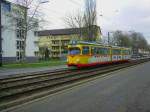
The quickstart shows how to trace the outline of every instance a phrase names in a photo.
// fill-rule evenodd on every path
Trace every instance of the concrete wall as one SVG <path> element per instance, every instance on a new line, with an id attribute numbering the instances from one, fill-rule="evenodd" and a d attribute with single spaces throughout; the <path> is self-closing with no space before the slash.
<path id="1" fill-rule="evenodd" d="M 15 21 L 11 21 L 12 19 L 8 16 L 9 12 L 5 11 L 2 10 L 2 40 L 3 38 L 2 43 L 2 49 L 3 51 L 2 56 L 5 57 L 15 57 L 16 55 L 16 36 L 15 29 L 15 25 L 13 25 L 11 24 Z"/>
<path id="2" fill-rule="evenodd" d="M 38 62 L 39 58 L 37 57 L 26 57 L 26 62 L 32 63 L 37 62 Z"/>
<path id="3" fill-rule="evenodd" d="M 34 35 L 34 31 L 32 30 L 28 32 L 26 43 L 27 47 L 26 45 L 26 56 L 29 57 L 34 57 L 35 55 L 34 51 L 35 53 L 35 51 L 39 51 L 39 48 L 37 43 L 36 42 L 38 41 L 38 37 Z"/>
<path id="4" fill-rule="evenodd" d="M 2 57 L 2 60 L 3 64 L 14 63 L 16 63 L 16 57 Z"/>
<path id="5" fill-rule="evenodd" d="M 2 58 L 3 60 L 3 64 L 15 63 L 20 62 L 16 60 L 16 57 L 4 57 Z M 38 57 L 26 57 L 26 62 L 32 63 L 37 62 L 38 62 L 39 58 L 38 60 Z"/>

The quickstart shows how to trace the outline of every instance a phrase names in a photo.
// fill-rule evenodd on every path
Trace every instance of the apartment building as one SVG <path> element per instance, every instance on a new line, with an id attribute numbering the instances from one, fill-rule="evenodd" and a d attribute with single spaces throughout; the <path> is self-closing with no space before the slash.
<path id="1" fill-rule="evenodd" d="M 79 28 L 72 28 L 68 29 L 61 29 L 47 30 L 39 31 L 37 32 L 39 37 L 38 46 L 39 44 L 39 48 L 41 51 L 45 51 L 42 49 L 47 49 L 49 56 L 50 57 L 55 58 L 66 57 L 67 53 L 67 47 L 70 41 L 73 40 L 82 40 L 81 33 Z M 97 41 L 101 39 L 101 34 L 100 27 L 98 27 L 99 29 L 97 33 L 98 33 L 97 38 L 96 36 L 97 40 L 96 38 Z M 40 52 L 40 56 L 41 58 L 45 56 L 45 54 L 46 53 L 38 51 Z"/>
<path id="2" fill-rule="evenodd" d="M 18 62 L 22 60 L 26 60 L 28 61 L 31 62 L 36 61 L 39 59 L 35 55 L 38 50 L 38 45 L 34 42 L 38 40 L 38 38 L 39 37 L 35 36 L 34 31 L 37 30 L 37 29 L 29 31 L 27 34 L 27 40 L 25 41 L 25 32 L 23 28 L 20 28 L 20 27 L 23 23 L 25 19 L 25 13 L 26 7 L 21 6 L 13 3 L 9 2 L 6 1 L 1 4 L 2 9 L 1 13 L 2 31 L 2 62 L 5 63 L 14 63 Z M 25 58 L 25 53 L 23 52 L 24 46 L 25 42 L 26 43 L 26 59 Z M 25 12 L 24 13 L 20 13 L 20 11 L 23 12 Z"/>

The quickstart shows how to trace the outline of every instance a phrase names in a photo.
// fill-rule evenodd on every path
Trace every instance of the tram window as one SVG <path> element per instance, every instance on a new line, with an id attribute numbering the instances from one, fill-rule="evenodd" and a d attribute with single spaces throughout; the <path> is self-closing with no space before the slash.
<path id="1" fill-rule="evenodd" d="M 112 54 L 117 55 L 121 54 L 121 50 L 119 49 L 113 49 L 112 52 Z"/>
<path id="2" fill-rule="evenodd" d="M 83 47 L 82 54 L 89 54 L 89 47 Z"/>
<path id="3" fill-rule="evenodd" d="M 81 52 L 79 48 L 75 47 L 76 48 L 69 48 L 69 54 L 72 55 L 76 55 L 81 53 L 79 52 Z"/>
<path id="4" fill-rule="evenodd" d="M 98 48 L 98 54 L 103 54 L 103 48 Z"/>
<path id="5" fill-rule="evenodd" d="M 118 54 L 121 54 L 121 50 L 118 50 Z"/>
<path id="6" fill-rule="evenodd" d="M 125 49 L 124 51 L 123 49 L 123 54 L 126 55 L 127 54 Z"/>
<path id="7" fill-rule="evenodd" d="M 107 48 L 103 48 L 104 50 L 104 55 L 108 55 L 109 53 L 109 49 Z"/>
<path id="8" fill-rule="evenodd" d="M 91 54 L 95 54 L 95 51 L 93 50 L 95 50 L 93 46 L 91 49 Z"/>
<path id="9" fill-rule="evenodd" d="M 99 54 L 99 48 L 96 48 L 96 54 Z"/>
<path id="10" fill-rule="evenodd" d="M 105 48 L 105 55 L 109 54 L 109 49 L 107 48 Z"/>
<path id="11" fill-rule="evenodd" d="M 123 54 L 125 55 L 126 54 L 126 50 L 123 50 Z"/>
<path id="12" fill-rule="evenodd" d="M 110 55 L 110 48 L 106 48 L 109 50 L 107 50 L 107 54 Z"/>
<path id="13" fill-rule="evenodd" d="M 130 53 L 130 51 L 128 50 L 123 50 L 123 54 L 125 55 L 129 55 Z"/>
<path id="14" fill-rule="evenodd" d="M 92 47 L 91 52 L 93 55 L 97 54 L 97 48 L 96 47 Z"/>
<path id="15" fill-rule="evenodd" d="M 108 55 L 109 53 L 109 49 L 107 48 L 99 48 L 99 54 L 104 55 Z"/>
<path id="16" fill-rule="evenodd" d="M 95 47 L 93 48 L 92 49 L 92 54 L 107 55 L 110 54 L 110 49 L 107 48 Z"/>

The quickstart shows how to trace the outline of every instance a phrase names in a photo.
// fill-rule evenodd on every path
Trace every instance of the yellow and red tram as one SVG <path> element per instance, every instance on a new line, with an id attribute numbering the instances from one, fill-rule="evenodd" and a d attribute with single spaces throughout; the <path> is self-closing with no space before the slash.
<path id="1" fill-rule="evenodd" d="M 83 67 L 92 66 L 103 64 L 108 64 L 116 62 L 126 62 L 130 60 L 131 54 L 131 49 L 129 48 L 113 46 L 104 45 L 96 43 L 82 42 L 76 42 L 78 43 L 70 44 L 68 46 L 68 51 L 67 62 L 68 66 L 75 66 L 79 68 Z"/>

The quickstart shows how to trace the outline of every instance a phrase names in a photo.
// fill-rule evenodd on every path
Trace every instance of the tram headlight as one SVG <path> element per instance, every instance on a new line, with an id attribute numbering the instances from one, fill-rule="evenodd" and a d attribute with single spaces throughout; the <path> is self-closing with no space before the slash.
<path id="1" fill-rule="evenodd" d="M 76 59 L 76 63 L 79 63 L 80 60 L 78 59 Z"/>

